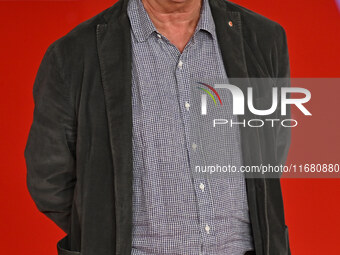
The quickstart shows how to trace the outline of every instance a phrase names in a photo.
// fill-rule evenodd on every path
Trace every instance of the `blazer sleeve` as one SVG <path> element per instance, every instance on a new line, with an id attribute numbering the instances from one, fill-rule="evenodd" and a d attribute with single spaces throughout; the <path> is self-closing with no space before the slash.
<path id="1" fill-rule="evenodd" d="M 47 50 L 40 64 L 33 86 L 33 96 L 34 104 L 33 121 L 30 128 L 24 152 L 27 171 L 27 184 L 28 190 L 38 209 L 58 225 L 63 230 L 68 234 L 69 228 L 70 214 L 72 205 L 74 188 L 76 180 L 75 170 L 74 139 L 70 139 L 71 135 L 75 128 L 75 115 L 71 104 L 70 95 L 70 87 L 65 83 L 61 69 L 62 63 L 59 59 L 53 43 Z"/>
<path id="2" fill-rule="evenodd" d="M 288 49 L 287 44 L 287 40 L 285 31 L 282 26 L 279 26 L 277 38 L 276 43 L 276 47 L 275 51 L 276 55 L 276 81 L 277 79 L 276 86 L 279 88 L 286 87 L 290 87 L 290 67 Z M 276 161 L 278 165 L 285 165 L 291 141 L 291 127 L 284 127 L 281 125 L 277 125 L 276 136 Z M 291 118 L 291 113 L 289 104 L 287 107 L 286 115 L 284 116 L 281 115 L 281 105 L 280 102 L 277 111 L 278 119 L 282 120 Z"/>

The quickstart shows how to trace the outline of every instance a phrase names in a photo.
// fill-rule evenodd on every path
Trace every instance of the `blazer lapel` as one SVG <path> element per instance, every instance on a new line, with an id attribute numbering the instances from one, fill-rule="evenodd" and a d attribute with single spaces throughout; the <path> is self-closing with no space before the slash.
<path id="1" fill-rule="evenodd" d="M 211 11 L 215 22 L 216 31 L 221 52 L 224 64 L 229 81 L 231 83 L 238 86 L 243 92 L 246 97 L 247 94 L 247 88 L 251 86 L 247 69 L 246 60 L 243 46 L 242 27 L 240 14 L 239 12 L 229 11 L 225 1 L 214 0 L 210 0 Z M 260 163 L 259 159 L 261 159 L 261 150 L 251 151 L 249 150 L 259 144 L 258 133 L 258 128 L 241 127 L 242 139 L 243 159 L 245 165 L 252 165 Z M 239 116 L 239 120 L 243 120 L 243 117 L 246 121 L 251 117 L 247 111 L 244 116 Z"/>
<path id="2" fill-rule="evenodd" d="M 125 10 L 127 1 L 120 1 L 123 6 L 119 19 L 119 23 L 115 18 L 113 22 L 108 21 L 97 25 L 97 47 L 100 64 L 100 68 L 104 93 L 109 127 L 110 143 L 113 157 L 114 175 L 114 181 L 116 229 L 116 254 L 127 254 L 131 246 L 132 204 L 132 117 L 131 94 L 131 53 L 130 26 L 127 14 Z"/>
<path id="3" fill-rule="evenodd" d="M 247 87 L 251 86 L 248 79 L 249 77 L 247 69 L 246 58 L 243 46 L 242 26 L 240 14 L 241 13 L 229 10 L 225 1 L 213 0 L 209 0 L 211 9 L 215 24 L 219 44 L 226 72 L 230 83 L 237 86 L 242 90 L 244 95 L 247 95 Z M 261 151 L 259 146 L 260 144 L 258 129 L 249 127 L 240 127 L 243 163 L 245 166 L 255 165 L 259 165 L 261 160 Z M 258 220 L 256 191 L 257 187 L 262 185 L 263 181 L 262 179 L 253 179 L 251 173 L 246 173 L 248 203 L 254 239 L 256 254 L 262 254 L 262 242 L 260 229 Z M 239 116 L 239 121 L 245 119 L 246 121 L 251 117 L 247 113 L 243 116 Z"/>
<path id="4" fill-rule="evenodd" d="M 223 1 L 210 0 L 210 5 L 215 24 L 216 30 L 217 35 L 222 54 L 223 60 L 227 60 L 224 64 L 227 72 L 228 78 L 247 78 L 248 76 L 244 53 L 242 43 L 243 45 L 243 40 L 241 32 L 241 21 L 239 12 L 228 11 L 225 2 Z"/>

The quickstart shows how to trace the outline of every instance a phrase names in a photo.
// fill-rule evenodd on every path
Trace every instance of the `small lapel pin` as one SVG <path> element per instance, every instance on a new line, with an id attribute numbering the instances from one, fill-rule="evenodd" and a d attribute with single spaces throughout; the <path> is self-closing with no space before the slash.
<path id="1" fill-rule="evenodd" d="M 228 24 L 231 28 L 233 25 L 232 21 L 229 21 Z"/>

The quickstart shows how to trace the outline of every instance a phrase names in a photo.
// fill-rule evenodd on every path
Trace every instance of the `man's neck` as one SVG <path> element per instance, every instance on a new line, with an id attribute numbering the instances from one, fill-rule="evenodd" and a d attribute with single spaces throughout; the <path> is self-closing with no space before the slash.
<path id="1" fill-rule="evenodd" d="M 158 31 L 166 37 L 182 52 L 185 46 L 193 34 L 197 25 L 200 15 L 201 4 L 202 0 L 142 0 L 144 7 L 148 13 L 148 15 Z"/>

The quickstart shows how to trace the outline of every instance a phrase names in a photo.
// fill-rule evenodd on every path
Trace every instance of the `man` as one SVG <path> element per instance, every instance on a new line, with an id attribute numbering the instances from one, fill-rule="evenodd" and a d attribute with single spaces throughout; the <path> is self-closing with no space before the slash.
<path id="1" fill-rule="evenodd" d="M 106 255 L 111 254 L 231 254 L 281 255 L 290 253 L 287 227 L 285 223 L 279 178 L 231 178 L 213 179 L 195 178 L 189 173 L 193 155 L 200 143 L 192 143 L 189 137 L 190 87 L 194 77 L 199 80 L 212 74 L 217 78 L 225 79 L 257 77 L 277 79 L 289 77 L 289 64 L 285 33 L 280 25 L 242 7 L 224 0 L 120 0 L 116 4 L 82 24 L 49 46 L 42 61 L 34 84 L 33 93 L 35 104 L 34 117 L 25 150 L 28 189 L 38 208 L 68 234 L 57 243 L 58 254 Z M 234 129 L 224 139 L 217 139 L 230 148 L 224 152 L 217 149 L 203 156 L 208 158 L 217 155 L 228 163 L 239 165 L 284 164 L 289 146 L 290 129 L 274 128 L 262 130 L 242 126 Z M 260 96 L 266 94 L 263 88 L 258 88 Z M 246 86 L 238 85 L 246 93 Z M 262 97 L 263 102 L 268 102 L 268 97 Z M 244 119 L 251 117 L 247 112 Z"/>

